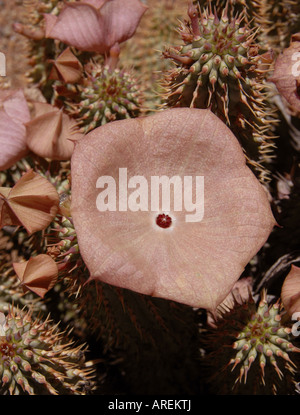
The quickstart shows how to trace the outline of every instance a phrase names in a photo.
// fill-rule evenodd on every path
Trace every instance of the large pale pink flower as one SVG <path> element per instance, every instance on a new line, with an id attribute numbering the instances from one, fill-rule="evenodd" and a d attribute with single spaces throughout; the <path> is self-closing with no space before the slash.
<path id="1" fill-rule="evenodd" d="M 209 110 L 182 108 L 164 111 L 148 117 L 113 122 L 96 129 L 77 142 L 72 158 L 72 200 L 71 211 L 78 239 L 81 254 L 90 272 L 91 278 L 138 292 L 213 310 L 224 300 L 250 260 L 264 244 L 275 223 L 265 191 L 245 163 L 245 157 L 237 140 L 228 128 Z M 171 187 L 170 209 L 162 209 L 162 203 L 158 208 L 151 204 L 158 193 L 151 193 L 151 179 L 164 176 L 170 179 L 178 175 L 182 183 L 174 201 L 175 190 Z M 204 200 L 201 199 L 202 190 L 196 192 L 196 177 L 204 177 Z M 198 213 L 197 221 L 192 222 L 187 210 L 192 210 L 192 201 Z M 127 198 L 125 189 L 127 185 L 124 175 L 119 179 L 120 169 L 126 169 L 128 181 Z"/>
<path id="2" fill-rule="evenodd" d="M 46 28 L 46 37 L 57 39 L 80 50 L 96 52 L 103 54 L 107 54 L 114 45 L 125 41 L 133 36 L 142 16 L 147 9 L 145 5 L 138 0 L 87 0 L 73 3 L 67 3 L 61 12 L 58 17 L 51 14 L 45 14 Z"/>
<path id="3" fill-rule="evenodd" d="M 26 143 L 26 129 L 24 124 L 30 120 L 30 115 L 28 106 L 22 90 L 10 91 L 2 90 L 4 91 L 0 91 L 0 170 L 4 170 L 10 167 L 27 154 L 28 150 Z"/>

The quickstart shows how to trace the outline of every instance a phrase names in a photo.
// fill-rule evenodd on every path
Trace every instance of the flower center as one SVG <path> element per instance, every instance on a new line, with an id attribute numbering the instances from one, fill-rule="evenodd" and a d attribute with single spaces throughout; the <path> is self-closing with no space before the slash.
<path id="1" fill-rule="evenodd" d="M 13 346 L 4 340 L 2 341 L 0 341 L 0 355 L 2 355 L 2 359 L 4 360 L 13 357 L 15 353 Z"/>
<path id="2" fill-rule="evenodd" d="M 172 219 L 169 215 L 163 214 L 159 214 L 156 218 L 156 224 L 161 227 L 164 228 L 168 228 L 170 227 L 172 223 Z"/>
<path id="3" fill-rule="evenodd" d="M 251 330 L 253 338 L 254 337 L 259 337 L 263 335 L 264 334 L 264 330 L 262 326 L 258 323 L 254 325 Z"/>

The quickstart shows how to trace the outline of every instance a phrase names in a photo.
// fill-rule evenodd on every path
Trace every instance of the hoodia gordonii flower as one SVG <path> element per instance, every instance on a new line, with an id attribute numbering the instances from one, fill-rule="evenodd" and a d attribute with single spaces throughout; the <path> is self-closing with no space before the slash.
<path id="1" fill-rule="evenodd" d="M 281 54 L 277 57 L 274 68 L 274 73 L 271 79 L 275 84 L 279 93 L 286 101 L 293 112 L 299 113 L 300 109 L 300 99 L 299 95 L 300 77 L 300 66 L 299 62 L 300 44 L 300 32 L 292 36 L 291 42 L 289 47 L 284 49 Z"/>
<path id="2" fill-rule="evenodd" d="M 9 168 L 28 153 L 28 150 L 26 142 L 26 130 L 24 124 L 30 120 L 30 114 L 26 99 L 22 90 L 1 90 L 0 93 L 0 169 L 1 171 Z"/>
<path id="3" fill-rule="evenodd" d="M 300 314 L 300 268 L 294 265 L 292 265 L 290 270 L 283 283 L 281 290 L 281 294 L 282 302 L 288 314 L 293 318 L 293 316 L 299 320 Z"/>
<path id="4" fill-rule="evenodd" d="M 31 169 L 22 176 L 12 188 L 6 187 L 0 187 L 0 228 L 7 226 L 23 226 L 29 234 L 45 229 L 51 222 L 56 215 L 58 210 L 59 198 L 58 194 L 54 186 L 46 179 Z"/>
<path id="5" fill-rule="evenodd" d="M 95 387 L 93 362 L 85 360 L 86 345 L 75 345 L 73 340 L 69 337 L 69 333 L 59 331 L 48 316 L 45 320 L 39 318 L 33 319 L 31 310 L 19 309 L 11 307 L 6 316 L 0 311 L 0 395 L 22 395 L 26 394 L 33 395 L 87 395 Z"/>
<path id="6" fill-rule="evenodd" d="M 107 53 L 116 43 L 121 43 L 132 37 L 135 32 L 140 20 L 147 9 L 145 5 L 138 0 L 114 0 L 112 1 L 88 1 L 72 2 L 66 3 L 58 17 L 52 14 L 45 14 L 45 25 L 46 37 L 50 38 L 57 39 L 80 50 L 96 52 L 103 54 Z"/>
<path id="7" fill-rule="evenodd" d="M 89 270 L 91 278 L 145 294 L 173 300 L 194 306 L 213 310 L 228 294 L 250 260 L 265 242 L 275 223 L 265 191 L 246 165 L 244 155 L 237 140 L 225 124 L 209 110 L 177 108 L 160 112 L 152 116 L 113 122 L 94 130 L 77 142 L 72 158 L 72 203 L 71 210 L 81 254 Z"/>

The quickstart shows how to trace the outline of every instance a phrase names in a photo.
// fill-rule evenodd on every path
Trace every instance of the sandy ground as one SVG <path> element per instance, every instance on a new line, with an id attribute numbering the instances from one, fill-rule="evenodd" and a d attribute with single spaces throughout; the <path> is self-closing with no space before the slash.
<path id="1" fill-rule="evenodd" d="M 23 1 L 17 0 L 0 0 L 0 52 L 4 53 L 6 57 L 6 77 L 1 77 L 1 84 L 9 84 L 13 88 L 18 88 L 25 85 L 25 73 L 27 68 L 26 61 L 26 39 L 21 35 L 14 32 L 12 25 L 15 22 L 23 21 L 24 17 L 22 14 L 22 7 Z"/>

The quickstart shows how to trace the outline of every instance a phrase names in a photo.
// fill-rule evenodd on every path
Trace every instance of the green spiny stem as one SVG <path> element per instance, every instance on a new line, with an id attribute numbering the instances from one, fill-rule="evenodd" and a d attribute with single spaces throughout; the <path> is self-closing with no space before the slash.
<path id="1" fill-rule="evenodd" d="M 53 325 L 49 318 L 44 320 L 37 319 L 33 320 L 30 311 L 20 310 L 11 308 L 5 317 L 5 321 L 1 328 L 0 347 L 0 388 L 1 394 L 9 394 L 13 395 L 26 394 L 85 394 L 92 390 L 94 386 L 93 377 L 93 368 L 86 367 L 84 355 L 86 349 L 82 346 L 72 347 L 72 343 L 66 333 L 58 332 L 57 325 Z"/>
<path id="2" fill-rule="evenodd" d="M 249 165 L 264 184 L 270 180 L 267 166 L 272 162 L 274 146 L 272 128 L 277 122 L 274 112 L 269 103 L 270 91 L 266 82 L 266 70 L 261 68 L 260 64 L 262 57 L 259 52 L 260 47 L 255 41 L 256 31 L 250 28 L 249 24 L 245 24 L 245 13 L 230 18 L 225 7 L 220 17 L 209 8 L 201 11 L 194 6 L 189 6 L 189 12 L 190 22 L 181 25 L 180 30 L 185 45 L 165 48 L 164 57 L 173 61 L 177 67 L 168 72 L 164 81 L 166 107 L 182 107 L 209 108 L 230 127 L 242 145 Z"/>
<path id="3" fill-rule="evenodd" d="M 290 357 L 291 353 L 300 352 L 298 348 L 293 345 L 291 338 L 291 329 L 281 324 L 281 306 L 279 301 L 273 304 L 268 305 L 266 291 L 263 290 L 257 307 L 251 296 L 248 302 L 240 304 L 237 300 L 232 309 L 222 310 L 222 315 L 216 322 L 216 328 L 207 335 L 206 343 L 209 348 L 210 341 L 214 342 L 213 351 L 209 353 L 207 359 L 216 359 L 211 364 L 217 364 L 215 368 L 220 375 L 220 393 L 243 393 L 247 387 L 252 389 L 246 393 L 272 394 L 281 393 L 286 389 L 291 393 L 295 387 L 294 377 L 295 373 L 295 366 Z M 224 354 L 220 353 L 221 349 L 225 350 Z M 216 375 L 211 376 L 214 380 Z M 215 347 L 220 347 L 219 351 Z"/>
<path id="4" fill-rule="evenodd" d="M 64 104 L 68 113 L 77 120 L 82 132 L 86 133 L 97 127 L 105 124 L 110 121 L 136 117 L 142 112 L 143 93 L 134 77 L 128 71 L 117 69 L 112 70 L 105 66 L 98 64 L 91 64 L 89 69 L 86 69 L 85 78 L 82 83 L 78 85 L 69 98 L 64 99 L 63 93 L 57 98 L 64 100 Z"/>

